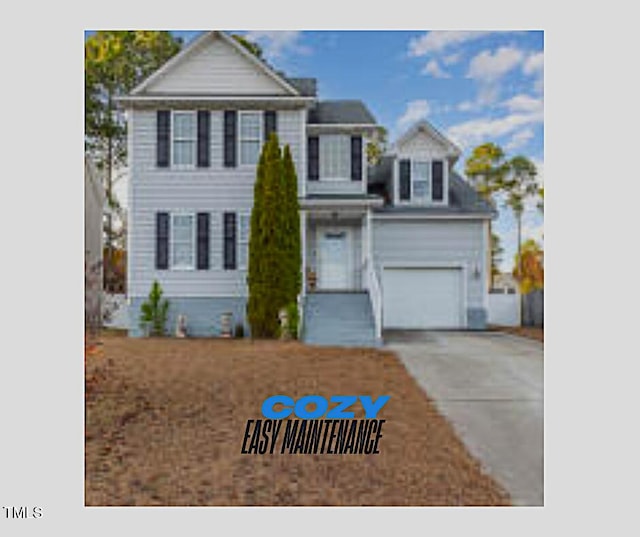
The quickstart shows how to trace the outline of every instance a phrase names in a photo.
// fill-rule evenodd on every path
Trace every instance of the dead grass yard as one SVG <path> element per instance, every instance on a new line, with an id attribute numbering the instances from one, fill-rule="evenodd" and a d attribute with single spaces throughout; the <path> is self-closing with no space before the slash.
<path id="1" fill-rule="evenodd" d="M 85 478 L 85 505 L 213 505 L 217 506 L 290 505 L 509 505 L 507 494 L 486 475 L 393 354 L 375 350 L 308 347 L 295 342 L 151 339 L 133 339 L 105 334 L 101 352 L 87 355 Z M 347 394 L 391 395 L 378 417 L 386 420 L 378 455 L 241 455 L 241 447 L 247 419 L 260 419 L 262 400 L 275 393 L 293 396 Z"/>

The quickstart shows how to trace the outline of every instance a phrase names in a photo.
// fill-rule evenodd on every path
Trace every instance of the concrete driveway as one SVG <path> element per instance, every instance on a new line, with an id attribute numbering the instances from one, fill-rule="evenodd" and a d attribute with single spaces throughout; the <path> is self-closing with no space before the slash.
<path id="1" fill-rule="evenodd" d="M 495 332 L 448 332 L 394 331 L 385 334 L 385 346 L 397 354 L 409 372 L 435 402 L 440 411 L 451 423 L 469 450 L 481 463 L 486 471 L 510 493 L 514 505 L 543 505 L 543 431 L 544 417 L 543 394 L 543 344 L 537 341 Z"/>

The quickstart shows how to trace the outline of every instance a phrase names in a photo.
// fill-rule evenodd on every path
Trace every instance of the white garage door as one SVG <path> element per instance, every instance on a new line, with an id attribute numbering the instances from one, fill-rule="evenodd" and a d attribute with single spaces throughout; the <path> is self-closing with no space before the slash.
<path id="1" fill-rule="evenodd" d="M 432 328 L 463 328 L 462 293 L 462 270 L 454 268 L 386 268 L 383 273 L 383 324 L 385 328 L 425 329 Z"/>

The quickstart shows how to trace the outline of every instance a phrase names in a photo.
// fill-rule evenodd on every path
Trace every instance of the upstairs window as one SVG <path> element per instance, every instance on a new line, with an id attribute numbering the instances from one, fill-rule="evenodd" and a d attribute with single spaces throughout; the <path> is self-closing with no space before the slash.
<path id="1" fill-rule="evenodd" d="M 239 117 L 240 164 L 245 165 L 254 165 L 258 163 L 262 140 L 262 116 L 261 112 L 240 112 Z"/>
<path id="2" fill-rule="evenodd" d="M 173 113 L 172 143 L 172 148 L 173 166 L 191 167 L 195 166 L 196 157 L 197 135 L 196 125 L 197 125 L 195 112 L 179 112 L 177 111 Z"/>
<path id="3" fill-rule="evenodd" d="M 319 137 L 320 150 L 319 171 L 321 180 L 351 180 L 351 137 L 344 135 L 324 135 Z"/>

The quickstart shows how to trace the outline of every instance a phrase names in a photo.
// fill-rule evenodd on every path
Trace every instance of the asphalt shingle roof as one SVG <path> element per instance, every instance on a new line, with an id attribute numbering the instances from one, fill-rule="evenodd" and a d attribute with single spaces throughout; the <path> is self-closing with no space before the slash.
<path id="1" fill-rule="evenodd" d="M 319 101 L 313 108 L 308 111 L 308 124 L 376 124 L 376 120 L 367 108 L 364 103 L 358 100 L 333 100 L 331 101 Z"/>
<path id="2" fill-rule="evenodd" d="M 431 213 L 438 214 L 481 213 L 490 214 L 495 211 L 488 202 L 479 196 L 475 189 L 470 185 L 459 175 L 455 172 L 451 172 L 449 176 L 449 206 L 414 207 L 416 206 L 395 206 L 387 205 L 377 210 L 392 213 Z M 375 166 L 368 168 L 368 185 L 383 185 L 388 195 L 392 187 L 393 157 L 386 156 Z"/>
<path id="3" fill-rule="evenodd" d="M 309 97 L 313 97 L 317 96 L 317 80 L 314 78 L 285 78 L 293 87 L 299 91 L 302 96 Z"/>

